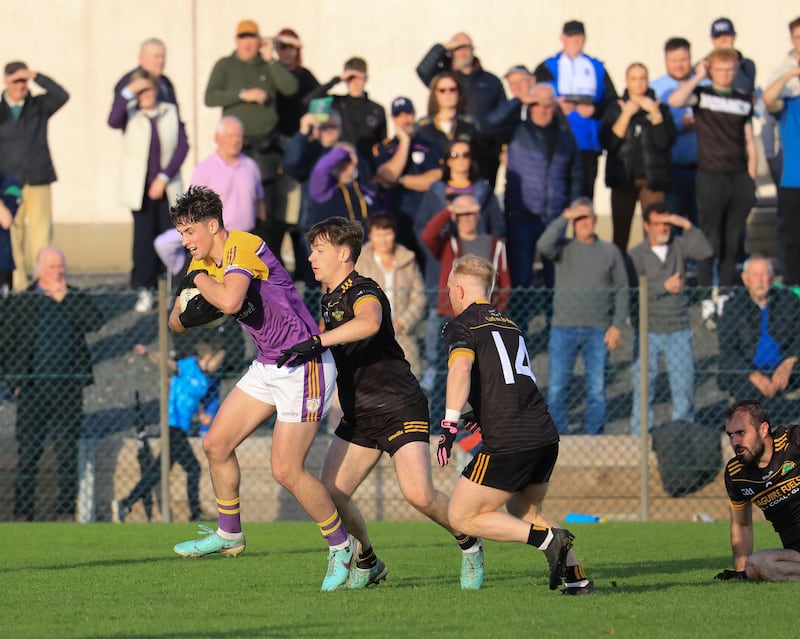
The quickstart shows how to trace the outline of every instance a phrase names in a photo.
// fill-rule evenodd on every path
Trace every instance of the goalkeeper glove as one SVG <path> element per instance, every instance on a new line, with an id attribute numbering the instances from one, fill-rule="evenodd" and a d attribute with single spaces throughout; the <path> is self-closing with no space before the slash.
<path id="1" fill-rule="evenodd" d="M 452 454 L 452 448 L 458 430 L 456 422 L 443 419 L 441 422 L 442 433 L 438 441 L 437 454 L 438 466 L 443 467 L 447 465 Z"/>
<path id="2" fill-rule="evenodd" d="M 303 360 L 308 359 L 312 356 L 320 352 L 324 349 L 319 335 L 313 335 L 312 337 L 302 342 L 300 342 L 287 349 L 283 349 L 281 355 L 276 362 L 278 369 L 289 362 L 291 367 Z"/>
<path id="3" fill-rule="evenodd" d="M 726 569 L 716 575 L 714 579 L 717 580 L 747 580 L 746 571 L 738 571 Z"/>
<path id="4" fill-rule="evenodd" d="M 189 300 L 184 311 L 180 313 L 179 318 L 180 323 L 186 328 L 201 326 L 207 323 L 222 317 L 224 313 L 212 305 L 199 294 Z"/>

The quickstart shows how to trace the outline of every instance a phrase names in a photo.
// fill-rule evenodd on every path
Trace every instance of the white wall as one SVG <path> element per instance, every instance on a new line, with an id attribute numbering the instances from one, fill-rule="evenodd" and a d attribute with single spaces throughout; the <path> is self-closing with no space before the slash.
<path id="1" fill-rule="evenodd" d="M 539 2 L 528 0 L 433 2 L 422 0 L 298 0 L 291 2 L 196 0 L 25 0 L 0 0 L 0 24 L 3 54 L 0 64 L 18 58 L 62 83 L 72 96 L 68 104 L 50 120 L 50 142 L 59 178 L 54 191 L 54 214 L 57 224 L 130 223 L 130 212 L 117 204 L 115 193 L 121 136 L 106 125 L 114 84 L 121 74 L 135 66 L 139 43 L 147 37 L 158 36 L 168 44 L 167 75 L 174 81 L 192 147 L 183 171 L 187 178 L 195 162 L 213 150 L 212 132 L 220 110 L 204 107 L 203 96 L 208 75 L 216 59 L 232 52 L 234 27 L 241 18 L 255 18 L 265 35 L 287 26 L 294 28 L 304 41 L 304 62 L 323 83 L 341 70 L 342 61 L 355 54 L 366 58 L 370 68 L 368 88 L 371 97 L 386 106 L 397 94 L 412 97 L 420 113 L 426 104 L 426 90 L 413 72 L 416 65 L 432 43 L 445 41 L 458 30 L 470 32 L 485 68 L 501 76 L 513 63 L 533 66 L 559 49 L 558 35 L 565 19 L 582 18 L 588 30 L 587 52 L 604 60 L 618 89 L 622 85 L 624 69 L 634 59 L 646 63 L 653 76 L 662 74 L 662 45 L 669 36 L 684 35 L 693 43 L 695 59 L 709 50 L 709 23 L 721 14 L 732 18 L 738 31 L 737 46 L 757 63 L 759 85 L 763 83 L 789 47 L 787 23 L 800 13 L 800 8 L 787 0 L 771 0 L 763 3 L 741 0 L 714 1 L 674 0 L 668 3 L 628 0 Z M 601 212 L 608 209 L 608 193 L 598 188 L 597 205 Z"/>

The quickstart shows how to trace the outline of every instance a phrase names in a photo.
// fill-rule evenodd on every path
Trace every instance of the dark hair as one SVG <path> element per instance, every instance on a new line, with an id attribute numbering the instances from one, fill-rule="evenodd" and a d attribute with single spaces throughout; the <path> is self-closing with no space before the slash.
<path id="1" fill-rule="evenodd" d="M 455 82 L 459 98 L 456 107 L 456 114 L 465 114 L 467 111 L 467 106 L 462 84 L 457 74 L 452 71 L 444 71 L 435 75 L 429 83 L 429 95 L 427 112 L 429 116 L 434 116 L 438 113 L 439 109 L 438 103 L 436 99 L 436 91 L 438 84 L 441 80 L 449 78 Z"/>
<path id="2" fill-rule="evenodd" d="M 170 219 L 174 225 L 195 223 L 214 219 L 218 221 L 220 228 L 224 228 L 222 213 L 223 209 L 221 200 L 218 194 L 208 187 L 195 185 L 191 185 L 187 191 L 178 197 L 175 203 L 170 209 Z"/>
<path id="3" fill-rule="evenodd" d="M 397 223 L 395 218 L 391 213 L 383 211 L 370 214 L 366 221 L 367 229 L 368 234 L 373 228 L 378 229 L 390 229 L 395 232 L 397 228 Z"/>
<path id="4" fill-rule="evenodd" d="M 360 255 L 364 236 L 364 232 L 361 223 L 348 220 L 340 216 L 333 216 L 313 225 L 306 235 L 306 241 L 310 247 L 318 238 L 326 240 L 335 247 L 346 247 L 350 249 L 350 256 L 353 263 L 357 262 Z"/>
<path id="5" fill-rule="evenodd" d="M 451 178 L 450 169 L 448 162 L 450 153 L 454 145 L 458 143 L 468 145 L 471 156 L 470 161 L 468 177 L 470 183 L 474 184 L 480 179 L 480 175 L 476 148 L 471 137 L 467 135 L 461 134 L 451 141 L 449 147 L 445 149 L 444 158 L 442 169 L 442 180 L 446 185 Z"/>
<path id="6" fill-rule="evenodd" d="M 800 26 L 800 17 L 798 17 L 788 24 L 790 33 L 796 28 Z"/>
<path id="7" fill-rule="evenodd" d="M 643 222 L 649 222 L 651 213 L 670 213 L 669 207 L 667 201 L 661 200 L 650 203 L 643 212 Z"/>
<path id="8" fill-rule="evenodd" d="M 665 42 L 664 48 L 664 52 L 668 53 L 675 50 L 682 49 L 686 49 L 690 51 L 691 47 L 690 42 L 686 39 L 682 37 L 672 37 Z"/>
<path id="9" fill-rule="evenodd" d="M 362 73 L 367 74 L 367 63 L 363 58 L 359 57 L 350 57 L 344 64 L 344 70 L 354 70 Z"/>
<path id="10" fill-rule="evenodd" d="M 749 415 L 753 426 L 757 429 L 760 424 L 764 422 L 769 423 L 770 415 L 768 409 L 763 406 L 758 400 L 749 400 L 739 400 L 727 408 L 723 414 L 726 424 L 731 420 L 736 413 L 743 412 Z"/>

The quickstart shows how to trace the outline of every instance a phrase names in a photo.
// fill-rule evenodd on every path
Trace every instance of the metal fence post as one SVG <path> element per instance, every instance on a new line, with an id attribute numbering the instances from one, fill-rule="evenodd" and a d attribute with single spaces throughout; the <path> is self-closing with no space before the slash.
<path id="1" fill-rule="evenodd" d="M 95 474 L 96 468 L 95 461 L 96 439 L 82 436 L 79 441 L 79 480 L 78 503 L 77 521 L 81 523 L 90 523 L 96 521 L 96 479 Z"/>
<path id="2" fill-rule="evenodd" d="M 167 317 L 169 312 L 166 279 L 160 278 L 158 284 L 158 306 L 159 318 L 158 322 L 159 344 L 159 372 L 161 389 L 160 396 L 161 467 L 161 496 L 162 518 L 165 523 L 169 523 L 171 519 L 170 478 L 170 447 L 168 413 L 168 400 L 170 377 L 167 365 L 169 353 Z"/>
<path id="3" fill-rule="evenodd" d="M 640 521 L 648 521 L 649 517 L 649 449 L 650 445 L 649 422 L 648 345 L 648 304 L 647 300 L 648 288 L 646 276 L 639 276 L 639 342 L 640 424 Z"/>

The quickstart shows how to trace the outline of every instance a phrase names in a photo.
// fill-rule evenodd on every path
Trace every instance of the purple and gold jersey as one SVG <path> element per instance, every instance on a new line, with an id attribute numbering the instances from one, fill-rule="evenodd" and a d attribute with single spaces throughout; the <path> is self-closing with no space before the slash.
<path id="1" fill-rule="evenodd" d="M 453 357 L 466 356 L 473 360 L 469 401 L 480 425 L 484 444 L 484 452 L 495 454 L 510 453 L 534 449 L 558 442 L 558 434 L 532 372 L 523 334 L 515 324 L 486 301 L 480 301 L 472 304 L 447 324 L 443 331 L 443 339 L 448 350 L 448 363 Z"/>
<path id="2" fill-rule="evenodd" d="M 779 535 L 784 546 L 796 549 L 800 546 L 800 426 L 780 426 L 772 432 L 774 449 L 770 463 L 764 468 L 744 464 L 735 457 L 729 460 L 726 466 L 724 475 L 726 488 L 732 509 L 739 510 L 744 509 L 748 502 L 754 504 L 762 510 L 766 519 L 771 522 L 775 530 Z"/>
<path id="3" fill-rule="evenodd" d="M 188 270 L 206 269 L 210 276 L 220 281 L 229 273 L 239 273 L 248 276 L 251 280 L 242 308 L 233 316 L 253 337 L 258 353 L 256 360 L 265 364 L 275 364 L 282 350 L 319 333 L 319 329 L 296 289 L 288 273 L 259 237 L 242 231 L 231 231 L 225 243 L 222 265 L 218 266 L 209 258 L 192 261 Z"/>

